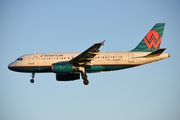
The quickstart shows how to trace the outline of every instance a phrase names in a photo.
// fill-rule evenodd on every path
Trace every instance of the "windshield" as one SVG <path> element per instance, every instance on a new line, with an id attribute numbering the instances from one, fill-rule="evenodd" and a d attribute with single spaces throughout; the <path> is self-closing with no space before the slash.
<path id="1" fill-rule="evenodd" d="M 18 61 L 22 61 L 24 59 L 22 58 L 17 58 Z"/>

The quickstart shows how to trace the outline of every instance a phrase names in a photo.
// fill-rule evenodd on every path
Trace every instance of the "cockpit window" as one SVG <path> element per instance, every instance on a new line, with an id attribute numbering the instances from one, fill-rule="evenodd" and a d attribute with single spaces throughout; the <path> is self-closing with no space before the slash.
<path id="1" fill-rule="evenodd" d="M 22 58 L 17 58 L 18 61 L 22 61 L 24 59 Z"/>

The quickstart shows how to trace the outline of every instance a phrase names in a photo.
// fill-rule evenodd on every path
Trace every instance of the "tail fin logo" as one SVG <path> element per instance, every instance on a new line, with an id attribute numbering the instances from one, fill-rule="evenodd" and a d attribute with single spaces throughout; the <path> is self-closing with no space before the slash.
<path id="1" fill-rule="evenodd" d="M 152 47 L 153 45 L 156 50 L 158 49 L 160 44 L 162 40 L 161 36 L 159 36 L 159 33 L 157 31 L 153 30 L 151 30 L 151 32 L 150 30 L 144 39 L 144 41 L 148 47 L 149 51 Z"/>

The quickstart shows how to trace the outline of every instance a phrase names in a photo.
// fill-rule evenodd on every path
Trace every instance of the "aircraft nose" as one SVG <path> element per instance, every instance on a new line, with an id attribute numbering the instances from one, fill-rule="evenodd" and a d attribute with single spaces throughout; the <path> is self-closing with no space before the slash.
<path id="1" fill-rule="evenodd" d="M 9 63 L 8 68 L 9 69 L 11 70 L 11 67 Z"/>
<path id="2" fill-rule="evenodd" d="M 8 69 L 12 70 L 12 64 L 11 62 L 8 66 Z"/>

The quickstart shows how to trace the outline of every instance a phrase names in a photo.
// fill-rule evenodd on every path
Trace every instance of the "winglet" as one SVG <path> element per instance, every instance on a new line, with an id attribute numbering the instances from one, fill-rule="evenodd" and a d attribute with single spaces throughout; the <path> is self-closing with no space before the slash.
<path id="1" fill-rule="evenodd" d="M 105 40 L 101 42 L 101 45 L 104 45 L 105 41 Z"/>

